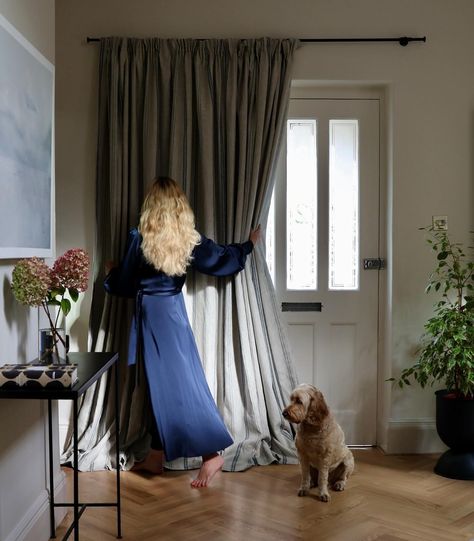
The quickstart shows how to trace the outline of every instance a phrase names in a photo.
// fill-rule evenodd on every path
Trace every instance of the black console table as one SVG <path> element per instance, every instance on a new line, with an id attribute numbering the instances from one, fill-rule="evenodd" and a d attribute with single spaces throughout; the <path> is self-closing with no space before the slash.
<path id="1" fill-rule="evenodd" d="M 121 538 L 121 510 L 120 487 L 119 444 L 119 366 L 117 353 L 69 353 L 68 360 L 72 363 L 78 363 L 78 379 L 74 385 L 68 388 L 52 389 L 43 388 L 37 389 L 26 388 L 0 389 L 0 398 L 9 399 L 39 399 L 48 401 L 49 464 L 50 520 L 51 537 L 56 538 L 55 517 L 55 507 L 74 507 L 74 519 L 64 536 L 63 541 L 67 539 L 74 529 L 74 540 L 79 541 L 79 519 L 87 507 L 117 507 L 117 538 Z M 116 433 L 115 441 L 116 453 L 116 501 L 109 503 L 93 503 L 79 502 L 78 439 L 78 398 L 105 373 L 113 366 L 115 366 L 115 411 Z M 55 502 L 54 490 L 53 456 L 52 433 L 52 400 L 73 400 L 73 456 L 74 499 L 73 503 L 61 502 Z"/>

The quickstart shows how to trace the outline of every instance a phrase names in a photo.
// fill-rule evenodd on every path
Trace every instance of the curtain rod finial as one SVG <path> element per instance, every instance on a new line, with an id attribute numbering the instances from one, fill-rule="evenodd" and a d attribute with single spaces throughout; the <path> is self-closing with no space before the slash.
<path id="1" fill-rule="evenodd" d="M 399 43 L 401 46 L 406 47 L 410 41 L 419 41 L 426 42 L 426 36 L 424 36 L 420 38 L 413 38 L 405 36 L 399 38 Z"/>

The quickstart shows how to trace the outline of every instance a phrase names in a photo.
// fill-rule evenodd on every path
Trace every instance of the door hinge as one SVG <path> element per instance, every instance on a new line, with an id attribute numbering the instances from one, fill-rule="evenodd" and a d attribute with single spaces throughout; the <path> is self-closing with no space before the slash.
<path id="1" fill-rule="evenodd" d="M 385 268 L 385 259 L 381 258 L 368 258 L 363 260 L 363 266 L 364 270 L 380 270 Z"/>

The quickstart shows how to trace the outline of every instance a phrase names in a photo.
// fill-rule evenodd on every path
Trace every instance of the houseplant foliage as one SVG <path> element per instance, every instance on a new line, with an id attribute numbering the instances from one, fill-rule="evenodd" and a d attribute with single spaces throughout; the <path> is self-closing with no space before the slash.
<path id="1" fill-rule="evenodd" d="M 44 261 L 36 257 L 20 260 L 13 269 L 11 287 L 15 298 L 22 304 L 32 307 L 41 307 L 47 316 L 53 340 L 53 348 L 58 356 L 58 347 L 60 343 L 66 348 L 65 339 L 59 331 L 59 325 L 61 313 L 66 317 L 71 309 L 71 301 L 76 302 L 79 297 L 79 293 L 87 290 L 90 261 L 87 253 L 83 250 L 78 248 L 69 250 L 56 259 L 51 269 Z"/>
<path id="2" fill-rule="evenodd" d="M 465 248 L 459 243 L 453 243 L 445 231 L 436 231 L 431 227 L 419 229 L 429 232 L 427 240 L 436 255 L 436 267 L 430 276 L 425 292 L 441 292 L 441 298 L 436 302 L 433 316 L 427 321 L 417 362 L 412 366 L 403 370 L 398 381 L 400 387 L 410 384 L 411 377 L 423 387 L 434 382 L 445 382 L 449 397 L 454 398 L 474 399 L 474 252 L 472 246 Z"/>
<path id="3" fill-rule="evenodd" d="M 474 283 L 474 274 L 473 247 L 464 248 L 462 244 L 452 242 L 445 231 L 437 231 L 430 227 L 421 229 L 428 232 L 428 241 L 436 255 L 436 267 L 430 276 L 426 291 L 441 294 L 435 305 L 434 315 L 427 321 L 418 358 L 414 365 L 402 371 L 398 382 L 400 386 L 409 385 L 411 377 L 423 387 L 429 383 L 444 382 L 447 388 L 436 391 L 436 427 L 439 437 L 449 448 L 438 460 L 434 468 L 435 473 L 453 479 L 474 480 L 474 299 L 473 295 Z"/>

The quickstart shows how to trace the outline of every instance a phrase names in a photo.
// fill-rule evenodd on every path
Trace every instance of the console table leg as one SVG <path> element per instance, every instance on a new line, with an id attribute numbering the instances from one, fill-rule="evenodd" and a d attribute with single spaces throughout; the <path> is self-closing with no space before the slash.
<path id="1" fill-rule="evenodd" d="M 53 458 L 53 439 L 52 416 L 52 403 L 51 399 L 48 399 L 48 442 L 49 464 L 49 486 L 50 496 L 49 500 L 50 514 L 50 538 L 56 538 L 55 519 L 55 515 L 54 474 L 53 467 L 54 469 Z"/>
<path id="2" fill-rule="evenodd" d="M 120 458 L 119 454 L 120 434 L 120 392 L 119 385 L 120 381 L 119 372 L 119 359 L 115 364 L 115 413 L 116 433 L 115 437 L 116 457 L 116 484 L 117 506 L 117 538 L 122 539 L 121 526 L 121 505 L 120 482 Z"/>
<path id="3" fill-rule="evenodd" d="M 79 541 L 79 497 L 78 474 L 78 410 L 77 397 L 73 401 L 73 444 L 74 462 L 73 466 L 74 488 L 74 540 Z"/>

